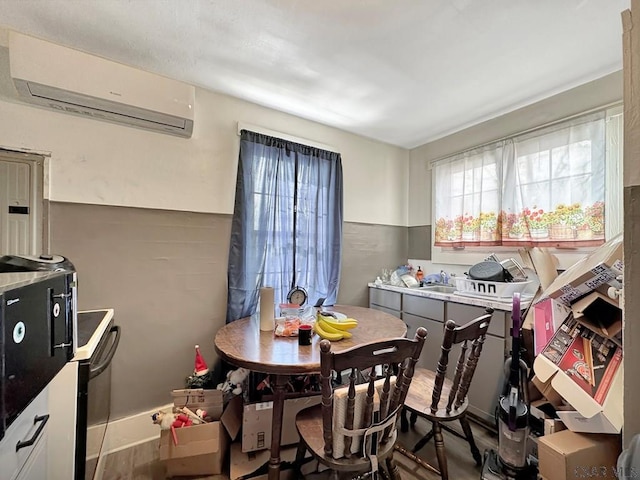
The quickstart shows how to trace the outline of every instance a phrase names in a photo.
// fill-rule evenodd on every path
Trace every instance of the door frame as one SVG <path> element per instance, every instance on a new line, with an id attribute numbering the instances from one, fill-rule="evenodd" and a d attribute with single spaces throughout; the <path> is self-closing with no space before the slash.
<path id="1" fill-rule="evenodd" d="M 45 196 L 45 170 L 48 165 L 48 159 L 44 155 L 32 153 L 27 153 L 0 148 L 0 160 L 8 162 L 25 163 L 30 165 L 30 203 L 31 207 L 29 251 L 28 254 L 35 255 L 48 252 L 49 242 L 48 213 L 48 202 Z"/>

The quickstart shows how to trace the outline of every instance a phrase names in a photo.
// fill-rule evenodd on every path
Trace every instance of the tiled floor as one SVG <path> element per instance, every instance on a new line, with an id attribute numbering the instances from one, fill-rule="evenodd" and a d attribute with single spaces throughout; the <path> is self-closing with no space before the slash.
<path id="1" fill-rule="evenodd" d="M 157 480 L 166 478 L 165 471 L 158 457 L 158 441 L 153 441 L 111 455 L 106 458 L 103 479 L 108 480 Z M 480 467 L 476 467 L 466 442 L 448 432 L 444 432 L 449 471 L 449 479 L 454 480 L 478 480 L 480 476 Z M 402 478 L 408 480 L 438 480 L 439 476 L 429 471 L 396 452 L 394 457 L 401 471 Z M 477 445 L 482 453 L 486 449 L 497 449 L 497 441 L 495 436 L 482 427 L 472 423 L 472 427 Z M 418 419 L 415 430 L 399 434 L 399 443 L 410 448 L 431 426 L 426 420 Z M 434 445 L 432 440 L 418 453 L 419 457 L 434 465 L 437 465 Z M 188 477 L 194 480 L 229 480 L 229 467 L 228 462 L 224 469 L 227 474 L 202 477 Z"/>

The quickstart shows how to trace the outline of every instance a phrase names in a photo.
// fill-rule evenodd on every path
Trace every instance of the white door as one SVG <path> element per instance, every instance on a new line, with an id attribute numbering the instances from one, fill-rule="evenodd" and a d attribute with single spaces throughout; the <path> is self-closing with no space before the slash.
<path id="1" fill-rule="evenodd" d="M 0 151 L 0 255 L 11 254 L 37 254 L 42 253 L 42 190 L 43 158 L 32 155 Z"/>

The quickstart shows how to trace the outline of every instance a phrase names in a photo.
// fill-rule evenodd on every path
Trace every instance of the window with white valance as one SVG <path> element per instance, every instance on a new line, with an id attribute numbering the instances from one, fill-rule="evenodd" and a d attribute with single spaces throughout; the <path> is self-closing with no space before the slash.
<path id="1" fill-rule="evenodd" d="M 460 153 L 435 162 L 432 166 L 434 201 L 434 245 L 443 249 L 478 247 L 511 247 L 536 246 L 564 248 L 595 247 L 622 230 L 622 184 L 621 180 L 622 108 L 616 108 L 587 114 Z"/>

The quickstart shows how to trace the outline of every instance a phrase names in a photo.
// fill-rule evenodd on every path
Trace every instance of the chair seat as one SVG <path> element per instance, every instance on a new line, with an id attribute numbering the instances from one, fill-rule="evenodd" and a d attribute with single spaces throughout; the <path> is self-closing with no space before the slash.
<path id="1" fill-rule="evenodd" d="M 300 436 L 301 440 L 319 461 L 333 470 L 356 472 L 365 472 L 371 468 L 369 460 L 355 453 L 351 458 L 344 458 L 336 459 L 324 453 L 324 443 L 321 405 L 317 405 L 298 412 L 296 419 L 296 427 Z M 393 453 L 394 445 L 394 441 L 388 441 L 377 454 L 380 463 L 386 458 Z"/>
<path id="2" fill-rule="evenodd" d="M 446 421 L 454 420 L 465 414 L 468 406 L 468 400 L 466 399 L 457 410 L 452 406 L 451 412 L 447 413 L 446 408 L 450 392 L 452 388 L 452 381 L 446 377 L 444 381 L 437 413 L 432 413 L 430 408 L 433 389 L 435 384 L 436 372 L 424 368 L 416 367 L 412 381 L 405 402 L 405 407 L 421 416 L 431 419 Z"/>

